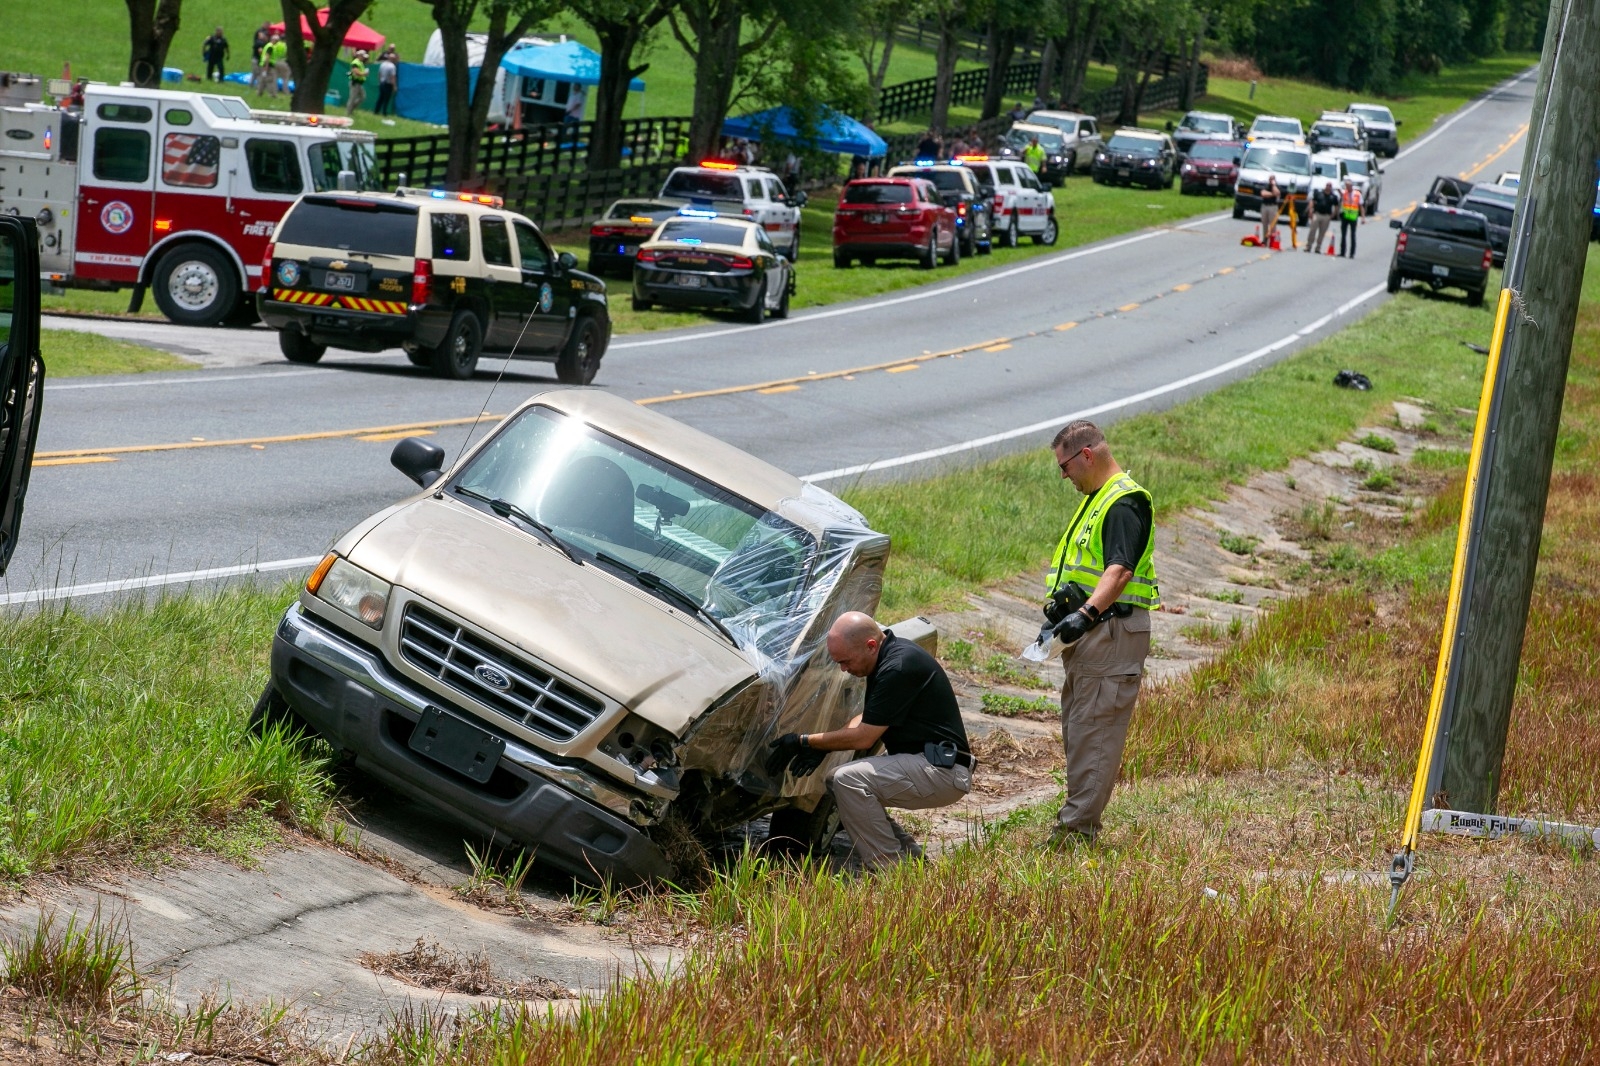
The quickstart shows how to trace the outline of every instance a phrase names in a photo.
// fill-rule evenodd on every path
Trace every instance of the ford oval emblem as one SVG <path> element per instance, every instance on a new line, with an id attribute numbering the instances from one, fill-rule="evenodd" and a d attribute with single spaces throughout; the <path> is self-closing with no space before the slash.
<path id="1" fill-rule="evenodd" d="M 501 692 L 509 692 L 513 687 L 512 679 L 504 672 L 488 664 L 480 664 L 474 668 L 473 672 L 475 677 L 487 686 Z"/>

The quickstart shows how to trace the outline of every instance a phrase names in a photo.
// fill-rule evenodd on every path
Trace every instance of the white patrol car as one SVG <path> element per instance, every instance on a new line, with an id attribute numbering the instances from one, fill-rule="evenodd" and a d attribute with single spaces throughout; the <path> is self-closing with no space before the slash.
<path id="1" fill-rule="evenodd" d="M 1315 154 L 1314 162 L 1329 158 L 1342 162 L 1345 174 L 1362 194 L 1365 213 L 1369 216 L 1374 215 L 1380 202 L 1382 191 L 1383 169 L 1373 151 L 1330 150 Z"/>
<path id="2" fill-rule="evenodd" d="M 1054 212 L 1054 197 L 1039 181 L 1032 169 L 1019 159 L 1009 159 L 976 154 L 958 157 L 980 183 L 993 188 L 992 234 L 1001 247 L 1016 247 L 1022 235 L 1032 236 L 1036 244 L 1054 245 L 1058 236 L 1058 225 Z"/>
<path id="3" fill-rule="evenodd" d="M 1286 142 L 1301 146 L 1305 145 L 1305 132 L 1299 118 L 1286 116 L 1258 115 L 1253 121 L 1246 137 L 1247 144 L 1254 145 L 1259 141 Z"/>
<path id="4" fill-rule="evenodd" d="M 793 263 L 799 255 L 801 208 L 808 198 L 802 190 L 791 195 L 777 176 L 767 168 L 743 165 L 717 160 L 707 160 L 696 166 L 679 167 L 670 172 L 660 190 L 658 200 L 711 208 L 722 214 L 740 214 L 760 224 L 773 244 Z"/>

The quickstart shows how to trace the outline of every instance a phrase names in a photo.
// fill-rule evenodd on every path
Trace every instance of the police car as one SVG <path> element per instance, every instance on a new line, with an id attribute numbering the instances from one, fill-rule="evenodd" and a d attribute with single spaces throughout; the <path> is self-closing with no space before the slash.
<path id="1" fill-rule="evenodd" d="M 1019 159 L 996 157 L 983 154 L 970 154 L 958 158 L 982 186 L 993 189 L 992 220 L 996 239 L 1003 247 L 1016 247 L 1022 235 L 1031 236 L 1035 244 L 1054 245 L 1059 234 L 1054 197 L 1040 182 L 1032 170 Z"/>
<path id="2" fill-rule="evenodd" d="M 657 303 L 677 307 L 734 310 L 751 323 L 762 323 L 768 315 L 778 319 L 788 318 L 790 299 L 796 287 L 793 263 L 775 247 L 764 226 L 752 219 L 722 214 L 710 209 L 688 207 L 661 225 L 650 240 L 639 247 L 634 266 L 633 308 L 645 312 Z"/>
<path id="3" fill-rule="evenodd" d="M 604 282 L 579 270 L 571 253 L 555 254 L 531 220 L 505 209 L 500 197 L 402 188 L 393 193 L 304 194 L 288 209 L 263 257 L 258 307 L 262 320 L 279 333 L 280 350 L 290 362 L 316 363 L 329 348 L 372 352 L 400 346 L 413 363 L 446 378 L 469 379 L 484 351 L 553 363 L 560 382 L 585 386 L 593 380 L 612 333 Z"/>
<path id="4" fill-rule="evenodd" d="M 668 173 L 657 198 L 671 203 L 712 209 L 723 214 L 740 214 L 762 226 L 771 242 L 793 262 L 799 255 L 801 209 L 807 201 L 806 192 L 798 191 L 791 195 L 777 176 L 767 168 L 743 165 L 717 160 L 705 160 L 697 166 L 679 167 Z"/>

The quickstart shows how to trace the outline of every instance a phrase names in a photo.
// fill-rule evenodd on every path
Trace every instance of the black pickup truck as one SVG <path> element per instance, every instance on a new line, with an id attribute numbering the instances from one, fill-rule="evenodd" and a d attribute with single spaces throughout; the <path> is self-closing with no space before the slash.
<path id="1" fill-rule="evenodd" d="M 0 575 L 4 572 L 15 550 L 39 425 L 45 368 L 40 355 L 40 261 L 37 229 L 33 219 L 0 215 Z"/>
<path id="2" fill-rule="evenodd" d="M 1494 257 L 1486 217 L 1470 210 L 1424 203 L 1403 222 L 1397 219 L 1391 221 L 1391 227 L 1399 229 L 1387 279 L 1387 292 L 1398 292 L 1404 280 L 1426 283 L 1436 290 L 1450 286 L 1466 290 L 1469 307 L 1483 304 L 1489 271 Z"/>

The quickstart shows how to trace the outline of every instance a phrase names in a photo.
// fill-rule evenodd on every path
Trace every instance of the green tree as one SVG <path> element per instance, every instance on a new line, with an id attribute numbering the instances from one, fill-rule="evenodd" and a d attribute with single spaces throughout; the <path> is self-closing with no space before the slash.
<path id="1" fill-rule="evenodd" d="M 600 43 L 601 66 L 599 83 L 596 87 L 594 129 L 590 142 L 589 165 L 594 170 L 614 169 L 620 164 L 622 144 L 622 123 L 630 81 L 648 71 L 649 63 L 635 64 L 635 54 L 677 5 L 677 0 L 587 0 L 572 11 L 596 33 Z"/>
<path id="2" fill-rule="evenodd" d="M 668 12 L 667 20 L 674 35 L 695 65 L 695 81 L 688 149 L 691 160 L 712 156 L 719 143 L 721 129 L 736 95 L 734 90 L 749 59 L 771 41 L 782 24 L 782 15 L 772 0 L 680 0 L 676 9 Z"/>
<path id="3" fill-rule="evenodd" d="M 136 86 L 142 88 L 159 87 L 167 53 L 172 40 L 179 28 L 181 0 L 126 0 L 130 26 L 130 54 L 128 78 Z"/>
<path id="4" fill-rule="evenodd" d="M 562 0 L 421 0 L 429 5 L 440 34 L 444 61 L 449 147 L 446 182 L 452 186 L 476 176 L 480 146 L 496 86 L 496 75 L 506 51 L 534 27 L 560 10 Z M 488 19 L 487 36 L 476 85 L 472 82 L 466 36 L 469 25 L 481 14 Z"/>
<path id="5" fill-rule="evenodd" d="M 961 31 L 966 25 L 968 0 L 927 0 L 927 15 L 935 22 L 937 37 L 935 80 L 935 92 L 932 107 L 931 125 L 941 130 L 948 124 Z"/>
<path id="6" fill-rule="evenodd" d="M 372 4 L 374 0 L 330 0 L 326 25 L 318 21 L 316 4 L 311 0 L 279 0 L 285 29 L 286 58 L 295 84 L 291 99 L 291 110 L 321 115 L 325 108 L 325 97 L 338 54 L 348 30 Z M 296 31 L 303 15 L 312 36 L 312 48 L 307 52 L 301 32 Z"/>
<path id="7" fill-rule="evenodd" d="M 988 78 L 981 106 L 980 119 L 996 118 L 1002 109 L 1006 82 L 1018 43 L 1034 28 L 1038 20 L 1037 7 L 1029 0 L 971 0 L 967 18 L 986 27 L 988 39 Z"/>
<path id="8" fill-rule="evenodd" d="M 862 0 L 854 6 L 846 34 L 850 50 L 860 62 L 865 76 L 866 96 L 858 118 L 869 124 L 876 123 L 883 90 L 899 27 L 904 21 L 920 19 L 925 13 L 925 0 Z"/>

